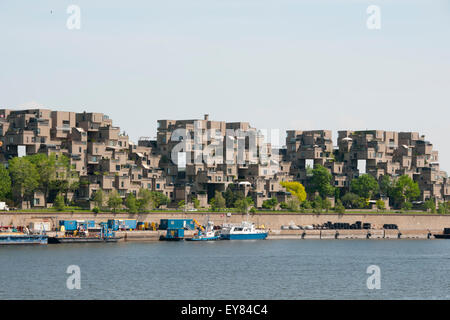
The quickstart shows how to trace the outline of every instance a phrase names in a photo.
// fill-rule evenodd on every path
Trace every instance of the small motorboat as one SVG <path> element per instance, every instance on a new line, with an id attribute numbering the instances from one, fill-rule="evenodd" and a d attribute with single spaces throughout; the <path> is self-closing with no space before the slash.
<path id="1" fill-rule="evenodd" d="M 198 232 L 196 235 L 191 238 L 186 238 L 186 241 L 210 241 L 219 240 L 220 236 L 216 233 L 219 231 L 214 230 L 214 223 L 211 221 L 209 221 L 209 217 L 206 222 L 206 228 L 199 224 L 197 224 Z"/>
<path id="2" fill-rule="evenodd" d="M 214 228 L 214 224 L 213 222 L 208 220 L 206 224 L 206 229 L 202 226 L 198 226 L 198 232 L 194 237 L 184 239 L 187 241 L 210 241 L 219 240 L 220 236 L 215 232 L 217 232 Z"/>

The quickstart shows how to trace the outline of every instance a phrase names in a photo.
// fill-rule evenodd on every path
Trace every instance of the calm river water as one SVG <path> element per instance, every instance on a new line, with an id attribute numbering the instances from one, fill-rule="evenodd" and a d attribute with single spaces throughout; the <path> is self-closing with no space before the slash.
<path id="1" fill-rule="evenodd" d="M 442 240 L 268 240 L 263 241 L 222 241 L 198 243 L 188 242 L 126 242 L 115 244 L 69 244 L 38 246 L 0 246 L 0 299 L 450 299 L 450 241 Z M 68 290 L 66 283 L 69 276 L 66 272 L 69 265 L 79 265 L 81 273 L 81 289 Z M 366 272 L 370 264 L 379 266 L 381 273 L 381 289 L 368 290 L 366 282 L 369 276 Z"/>

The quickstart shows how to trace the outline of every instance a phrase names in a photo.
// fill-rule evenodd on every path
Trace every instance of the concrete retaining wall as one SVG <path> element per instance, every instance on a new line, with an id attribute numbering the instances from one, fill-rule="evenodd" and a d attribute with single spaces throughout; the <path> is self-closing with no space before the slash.
<path id="1" fill-rule="evenodd" d="M 429 230 L 405 230 L 407 231 L 396 230 L 384 230 L 378 229 L 376 230 L 272 230 L 269 234 L 268 239 L 276 240 L 277 239 L 322 239 L 326 240 L 337 239 L 429 239 Z M 441 231 L 439 230 L 430 230 L 433 234 Z"/>
<path id="2" fill-rule="evenodd" d="M 371 223 L 375 229 L 381 229 L 384 224 L 397 224 L 402 233 L 409 230 L 436 230 L 441 232 L 446 227 L 450 227 L 450 215 L 445 215 L 429 214 L 425 215 L 403 214 L 358 214 L 350 213 L 342 215 L 334 214 L 324 214 L 276 213 L 260 213 L 249 216 L 249 220 L 272 230 L 279 230 L 282 225 L 288 225 L 292 223 L 299 225 L 305 225 L 322 224 L 328 221 L 353 224 L 356 220 L 365 223 Z M 160 219 L 171 218 L 192 218 L 196 219 L 203 224 L 207 216 L 216 224 L 229 223 L 238 223 L 245 219 L 245 215 L 237 214 L 227 217 L 225 213 L 201 213 L 197 212 L 184 214 L 171 212 L 140 214 L 118 213 L 45 213 L 22 213 L 18 212 L 0 213 L 0 225 L 13 225 L 17 226 L 26 225 L 33 221 L 50 221 L 53 227 L 58 226 L 59 220 L 82 220 L 89 219 L 98 222 L 105 222 L 109 219 L 134 219 L 145 222 L 155 222 L 159 223 Z"/>

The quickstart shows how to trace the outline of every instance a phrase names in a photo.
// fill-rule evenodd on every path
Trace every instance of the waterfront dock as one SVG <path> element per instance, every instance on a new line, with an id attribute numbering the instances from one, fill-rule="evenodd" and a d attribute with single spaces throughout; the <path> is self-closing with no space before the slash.
<path id="1" fill-rule="evenodd" d="M 321 214 L 301 213 L 284 213 L 274 212 L 272 213 L 258 213 L 249 216 L 250 221 L 269 230 L 269 235 L 267 239 L 354 239 L 430 239 L 430 235 L 441 233 L 444 228 L 450 227 L 450 215 L 428 214 L 409 214 L 391 213 L 387 214 L 367 213 L 348 213 L 339 215 L 334 213 Z M 215 225 L 221 225 L 225 223 L 238 223 L 246 219 L 245 215 L 234 213 L 230 216 L 222 212 L 200 212 L 184 213 L 167 211 L 163 212 L 142 214 L 120 213 L 82 213 L 60 212 L 56 213 L 32 212 L 19 212 L 0 214 L 0 224 L 6 225 L 11 224 L 17 226 L 27 226 L 34 222 L 45 221 L 53 231 L 58 228 L 60 220 L 92 220 L 96 223 L 106 222 L 110 219 L 135 219 L 140 222 L 159 223 L 161 219 L 195 219 L 202 222 L 208 216 Z M 348 230 L 320 229 L 308 230 L 282 230 L 281 226 L 293 224 L 303 226 L 322 225 L 328 221 L 339 223 L 354 223 L 358 221 L 371 224 L 371 229 Z M 134 230 L 132 231 L 117 231 L 116 235 L 121 238 L 120 241 L 158 241 L 161 235 L 166 235 L 166 230 Z M 396 224 L 399 229 L 383 229 L 384 224 Z M 185 238 L 193 237 L 194 231 L 186 229 Z M 52 231 L 47 233 L 51 237 L 58 232 Z M 63 232 L 57 235 L 63 237 Z"/>
<path id="2" fill-rule="evenodd" d="M 437 230 L 394 230 L 373 229 L 369 230 L 271 230 L 266 240 L 339 240 L 362 239 L 374 240 L 391 239 L 434 239 L 433 234 L 441 233 L 443 229 Z M 159 241 L 161 235 L 166 235 L 166 230 L 155 230 L 157 231 L 147 230 L 143 231 L 139 230 L 131 231 L 117 231 L 115 236 L 120 237 L 120 241 Z M 62 237 L 64 233 L 51 231 L 47 234 L 51 237 L 57 236 Z M 185 230 L 185 238 L 191 238 L 195 232 L 191 230 Z"/>
<path id="3" fill-rule="evenodd" d="M 302 239 L 306 240 L 311 239 L 321 240 L 342 239 L 433 239 L 432 235 L 440 232 L 443 230 L 397 230 L 375 229 L 368 230 L 271 230 L 267 239 L 271 240 L 294 239 Z"/>

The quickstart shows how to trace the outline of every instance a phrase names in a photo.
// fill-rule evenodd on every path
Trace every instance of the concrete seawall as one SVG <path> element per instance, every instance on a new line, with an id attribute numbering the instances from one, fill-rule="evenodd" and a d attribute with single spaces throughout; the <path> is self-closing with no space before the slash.
<path id="1" fill-rule="evenodd" d="M 273 212 L 275 213 L 261 213 L 249 215 L 249 219 L 258 225 L 262 225 L 272 230 L 279 230 L 282 225 L 288 225 L 292 223 L 298 225 L 305 225 L 322 224 L 328 221 L 342 223 L 352 223 L 359 221 L 366 223 L 371 223 L 374 229 L 382 229 L 384 224 L 396 224 L 402 232 L 406 231 L 423 230 L 432 230 L 442 232 L 443 228 L 450 227 L 450 215 L 424 214 L 371 214 L 349 213 L 342 215 L 334 214 L 286 213 Z M 87 219 L 99 222 L 105 222 L 109 219 L 136 219 L 143 222 L 155 222 L 159 223 L 160 219 L 175 218 L 190 218 L 197 219 L 200 223 L 204 222 L 207 216 L 217 225 L 224 223 L 238 223 L 245 219 L 245 215 L 234 213 L 228 218 L 225 213 L 206 213 L 198 212 L 185 214 L 177 212 L 168 212 L 140 214 L 118 213 L 71 213 L 60 212 L 44 213 L 40 212 L 32 213 L 9 212 L 7 213 L 0 213 L 0 225 L 13 225 L 17 226 L 28 225 L 32 222 L 43 221 L 49 221 L 53 228 L 58 226 L 59 220 L 83 220 Z"/>
<path id="2" fill-rule="evenodd" d="M 374 230 L 272 230 L 269 234 L 268 239 L 274 239 L 272 240 L 281 239 L 322 239 L 326 240 L 335 239 L 435 239 L 430 234 L 443 232 L 440 230 L 386 230 L 376 229 Z"/>

